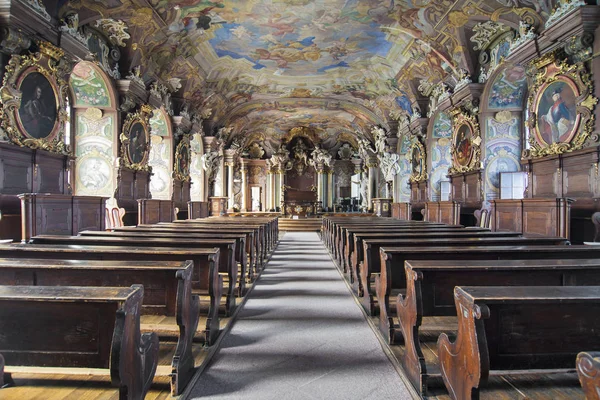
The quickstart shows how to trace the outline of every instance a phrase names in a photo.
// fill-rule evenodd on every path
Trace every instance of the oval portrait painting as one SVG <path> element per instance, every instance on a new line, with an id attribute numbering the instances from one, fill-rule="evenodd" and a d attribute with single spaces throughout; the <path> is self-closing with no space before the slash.
<path id="1" fill-rule="evenodd" d="M 145 128 L 143 124 L 137 122 L 132 125 L 130 130 L 129 139 L 129 147 L 128 145 L 130 160 L 132 164 L 137 164 L 141 163 L 144 159 L 147 148 L 147 141 Z"/>
<path id="2" fill-rule="evenodd" d="M 472 154 L 472 146 L 471 142 L 472 136 L 472 132 L 470 126 L 467 124 L 462 124 L 458 129 L 456 134 L 455 143 L 455 150 L 456 160 L 460 166 L 468 166 L 471 160 Z"/>
<path id="3" fill-rule="evenodd" d="M 537 100 L 537 107 L 536 111 L 538 130 L 538 142 L 543 145 L 548 145 L 559 142 L 570 142 L 577 129 L 576 99 L 577 97 L 574 86 L 571 86 L 572 82 L 564 78 L 548 85 L 540 90 Z"/>
<path id="4" fill-rule="evenodd" d="M 47 138 L 52 133 L 57 122 L 57 102 L 54 89 L 48 79 L 42 74 L 38 72 L 33 72 L 26 75 L 21 82 L 18 89 L 22 92 L 22 96 L 21 105 L 18 111 L 19 120 L 24 134 L 30 138 L 39 139 Z"/>

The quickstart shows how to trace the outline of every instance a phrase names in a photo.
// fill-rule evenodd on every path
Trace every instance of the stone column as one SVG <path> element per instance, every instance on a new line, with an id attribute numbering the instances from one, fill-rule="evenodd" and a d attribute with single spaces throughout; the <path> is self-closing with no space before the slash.
<path id="1" fill-rule="evenodd" d="M 272 203 L 271 198 L 273 189 L 272 184 L 272 179 L 271 181 L 272 176 L 271 167 L 269 161 L 267 160 L 266 170 L 267 172 L 266 181 L 267 187 L 265 197 L 266 202 L 265 209 L 266 211 L 270 211 L 272 207 Z"/>
<path id="2" fill-rule="evenodd" d="M 327 207 L 328 207 L 330 211 L 333 211 L 334 196 L 334 179 L 333 181 L 334 172 L 333 167 L 331 167 L 328 172 L 328 177 L 327 175 L 328 183 L 327 203 Z"/>
<path id="3" fill-rule="evenodd" d="M 372 199 L 377 197 L 377 184 L 379 172 L 378 167 L 378 161 L 376 157 L 372 157 L 366 160 L 366 165 L 368 169 L 368 209 L 372 210 L 373 205 L 372 204 Z"/>
<path id="4" fill-rule="evenodd" d="M 244 159 L 242 157 L 241 161 L 241 165 L 242 187 L 242 198 L 241 211 L 243 212 L 247 212 L 247 174 L 248 168 L 247 170 L 247 165 Z"/>
<path id="5" fill-rule="evenodd" d="M 317 201 L 320 202 L 322 208 L 325 204 L 324 203 L 324 198 L 323 194 L 324 190 L 324 167 L 322 163 L 318 163 L 320 164 L 315 165 L 315 167 L 317 174 Z"/>
<path id="6" fill-rule="evenodd" d="M 284 190 L 285 192 L 284 184 L 285 186 L 284 177 L 285 179 L 284 174 L 285 173 L 281 166 L 279 166 L 278 170 L 277 170 L 279 182 L 278 183 L 279 192 L 278 201 L 277 203 L 279 207 L 283 208 L 284 196 Z"/>
<path id="7" fill-rule="evenodd" d="M 223 194 L 228 198 L 227 208 L 228 212 L 233 212 L 234 196 L 233 190 L 234 168 L 235 163 L 234 160 L 235 151 L 229 149 L 225 151 L 225 162 L 224 164 L 227 170 L 227 192 Z"/>

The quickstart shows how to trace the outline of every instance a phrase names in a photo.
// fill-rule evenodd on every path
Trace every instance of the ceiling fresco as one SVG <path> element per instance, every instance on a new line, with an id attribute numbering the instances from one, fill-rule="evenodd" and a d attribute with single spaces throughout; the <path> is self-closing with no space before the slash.
<path id="1" fill-rule="evenodd" d="M 211 109 L 210 125 L 214 128 L 234 124 L 241 134 L 261 127 L 281 131 L 295 124 L 317 127 L 320 132 L 327 132 L 333 128 L 364 131 L 367 136 L 371 126 L 378 125 L 388 129 L 392 120 L 403 114 L 411 115 L 421 94 L 417 89 L 422 79 L 434 84 L 444 82 L 451 88 L 466 74 L 477 80 L 477 55 L 470 40 L 475 24 L 486 21 L 497 21 L 515 30 L 522 18 L 540 25 L 549 15 L 557 0 L 249 0 L 242 1 L 224 0 L 48 0 L 58 19 L 70 12 L 78 12 L 80 24 L 91 24 L 100 17 L 124 21 L 131 36 L 122 52 L 120 66 L 123 76 L 136 65 L 141 65 L 143 79 L 148 85 L 155 80 L 166 82 L 174 79 L 182 85 L 173 98 L 183 98 L 197 110 Z M 336 101 L 344 106 L 329 112 Z"/>

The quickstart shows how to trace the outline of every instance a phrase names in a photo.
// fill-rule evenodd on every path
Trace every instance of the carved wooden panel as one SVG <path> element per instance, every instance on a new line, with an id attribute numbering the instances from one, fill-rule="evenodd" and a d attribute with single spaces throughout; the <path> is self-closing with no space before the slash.
<path id="1" fill-rule="evenodd" d="M 134 181 L 134 200 L 141 199 L 145 199 L 150 197 L 150 192 L 149 188 L 150 184 L 150 173 L 146 171 L 136 171 Z"/>
<path id="2" fill-rule="evenodd" d="M 562 156 L 563 196 L 571 198 L 583 197 L 588 198 L 594 197 L 597 190 L 598 151 L 574 155 L 569 154 Z"/>
<path id="3" fill-rule="evenodd" d="M 33 183 L 33 150 L 22 148 L 12 145 L 4 144 L 0 144 L 0 193 L 8 195 L 16 195 L 32 191 Z"/>
<path id="4" fill-rule="evenodd" d="M 177 206 L 181 204 L 183 200 L 182 197 L 182 186 L 183 182 L 181 180 L 177 179 L 173 179 L 173 192 L 172 199 Z"/>
<path id="5" fill-rule="evenodd" d="M 439 213 L 439 203 L 437 202 L 426 202 L 425 204 L 424 219 L 426 221 L 430 221 L 434 222 L 438 221 Z"/>
<path id="6" fill-rule="evenodd" d="M 461 207 L 460 203 L 453 201 L 443 201 L 439 203 L 439 213 L 438 222 L 455 225 L 459 223 L 460 217 L 460 209 Z"/>
<path id="7" fill-rule="evenodd" d="M 174 218 L 174 202 L 169 200 L 147 199 L 138 199 L 138 224 L 152 224 L 160 222 L 172 222 Z"/>
<path id="8" fill-rule="evenodd" d="M 75 235 L 81 230 L 105 230 L 105 204 L 106 198 L 101 197 L 27 193 L 19 196 L 21 200 L 21 212 L 22 240 L 27 241 L 33 236 L 44 234 Z"/>
<path id="9" fill-rule="evenodd" d="M 33 192 L 39 193 L 66 194 L 65 185 L 65 156 L 37 150 L 35 153 L 35 179 L 33 187 Z"/>
<path id="10" fill-rule="evenodd" d="M 188 218 L 192 219 L 201 218 L 207 218 L 209 215 L 209 202 L 189 201 L 188 204 Z"/>
<path id="11" fill-rule="evenodd" d="M 119 172 L 118 189 L 117 196 L 116 196 L 118 200 L 135 200 L 134 195 L 134 171 L 129 170 L 121 168 Z"/>
<path id="12" fill-rule="evenodd" d="M 412 216 L 411 205 L 412 204 L 407 202 L 404 202 L 400 203 L 392 203 L 392 217 L 395 218 L 403 220 L 410 220 Z"/>
<path id="13" fill-rule="evenodd" d="M 522 232 L 522 202 L 519 200 L 494 200 L 493 202 L 492 219 L 492 229 L 495 231 L 507 231 Z"/>

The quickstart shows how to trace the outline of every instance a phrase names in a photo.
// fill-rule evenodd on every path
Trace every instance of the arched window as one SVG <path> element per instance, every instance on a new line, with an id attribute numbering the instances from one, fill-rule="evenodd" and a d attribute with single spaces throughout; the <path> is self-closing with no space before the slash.
<path id="1" fill-rule="evenodd" d="M 74 191 L 76 195 L 112 196 L 114 192 L 116 183 L 114 166 L 118 151 L 118 130 L 115 92 L 110 79 L 106 75 L 97 65 L 91 62 L 83 61 L 75 65 L 69 80 L 71 90 L 74 130 L 74 151 L 76 158 Z"/>
<path id="2" fill-rule="evenodd" d="M 150 120 L 151 133 L 150 142 L 151 142 L 149 160 L 149 164 L 152 168 L 152 175 L 150 181 L 150 191 L 153 199 L 170 200 L 172 196 L 173 149 L 172 128 L 169 118 L 163 108 L 155 109 Z"/>

